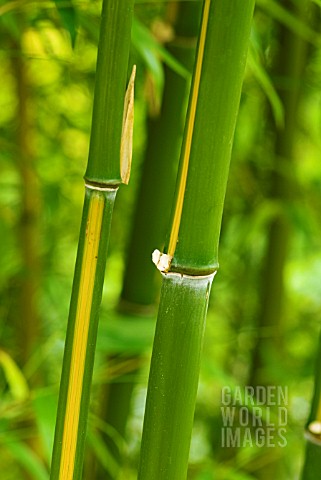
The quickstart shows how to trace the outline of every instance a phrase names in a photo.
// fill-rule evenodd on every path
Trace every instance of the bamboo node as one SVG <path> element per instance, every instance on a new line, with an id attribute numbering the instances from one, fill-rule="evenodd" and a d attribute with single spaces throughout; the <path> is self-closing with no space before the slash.
<path id="1" fill-rule="evenodd" d="M 162 253 L 157 249 L 152 253 L 152 260 L 155 265 L 156 265 L 157 269 L 161 271 L 162 272 L 167 272 L 170 268 L 173 257 L 170 255 Z"/>
<path id="2" fill-rule="evenodd" d="M 85 182 L 85 188 L 92 190 L 103 191 L 101 192 L 108 191 L 114 191 L 118 190 L 118 187 L 115 188 L 115 187 L 99 185 L 89 183 Z"/>
<path id="3" fill-rule="evenodd" d="M 172 272 L 162 272 L 164 275 L 164 277 L 178 277 L 182 279 L 197 280 L 209 280 L 211 283 L 214 278 L 217 272 L 217 271 L 214 272 L 209 274 L 203 275 L 191 275 L 184 273 L 175 272 L 171 271 Z M 209 289 L 206 293 L 206 299 L 208 299 L 209 295 Z"/>

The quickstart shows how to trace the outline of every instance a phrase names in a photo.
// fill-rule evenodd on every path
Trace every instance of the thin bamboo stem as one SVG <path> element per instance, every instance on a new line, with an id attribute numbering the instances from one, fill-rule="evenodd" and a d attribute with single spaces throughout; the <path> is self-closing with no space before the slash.
<path id="1" fill-rule="evenodd" d="M 250 376 L 250 384 L 255 385 L 269 384 L 274 381 L 269 375 L 268 366 L 264 360 L 268 351 L 274 356 L 276 351 L 281 355 L 282 345 L 279 333 L 282 329 L 282 320 L 284 289 L 283 274 L 290 244 L 291 226 L 288 216 L 288 205 L 293 199 L 295 188 L 293 178 L 287 174 L 292 167 L 297 131 L 297 112 L 302 90 L 302 81 L 307 59 L 307 42 L 298 35 L 281 25 L 278 40 L 279 45 L 272 71 L 278 93 L 284 107 L 285 116 L 284 121 L 284 127 L 271 129 L 275 140 L 272 161 L 273 170 L 270 176 L 270 190 L 268 194 L 270 199 L 278 203 L 281 207 L 268 226 L 266 255 L 264 260 L 260 301 L 260 309 L 257 316 L 260 320 L 259 328 L 273 333 L 270 337 L 263 336 L 258 338 L 253 354 L 252 369 Z M 295 5 L 290 1 L 284 2 L 284 6 L 302 20 L 307 17 L 307 8 L 308 2 L 304 0 Z"/>
<path id="2" fill-rule="evenodd" d="M 70 480 L 81 477 L 82 466 L 91 381 L 99 316 L 98 315 L 101 298 L 112 212 L 116 195 L 116 189 L 111 189 L 104 192 L 86 188 L 86 192 L 74 281 L 70 310 L 58 409 L 56 430 L 51 475 L 51 479 Z"/>
<path id="3" fill-rule="evenodd" d="M 39 221 L 40 197 L 35 164 L 35 154 L 33 146 L 32 127 L 32 118 L 29 107 L 30 95 L 30 81 L 27 68 L 22 55 L 21 45 L 16 45 L 16 50 L 20 53 L 12 59 L 12 66 L 15 74 L 18 105 L 17 118 L 17 165 L 22 184 L 21 189 L 22 194 L 21 203 L 21 214 L 19 224 L 19 239 L 23 264 L 19 284 L 19 311 L 16 317 L 22 320 L 17 327 L 17 332 L 20 337 L 18 342 L 20 350 L 21 360 L 23 364 L 30 358 L 36 339 L 40 332 L 39 326 L 40 322 L 37 304 L 37 293 L 39 285 L 40 266 L 39 249 Z"/>
<path id="4" fill-rule="evenodd" d="M 129 175 L 129 155 L 131 155 L 131 134 L 133 119 L 133 85 L 135 69 L 130 80 L 127 95 L 125 91 L 130 43 L 130 34 L 133 11 L 133 1 L 103 0 L 100 36 L 99 41 L 92 127 L 88 164 L 85 176 L 86 182 L 85 197 L 68 323 L 59 398 L 55 437 L 50 480 L 79 480 L 82 476 L 87 421 L 99 315 L 112 214 L 118 185 L 123 181 L 127 182 Z M 122 157 L 125 149 L 128 158 Z"/>
<path id="5" fill-rule="evenodd" d="M 30 359 L 37 342 L 41 338 L 40 319 L 38 308 L 38 296 L 40 283 L 41 265 L 39 250 L 40 238 L 39 230 L 40 194 L 36 168 L 36 158 L 34 146 L 33 123 L 33 116 L 29 104 L 32 98 L 31 91 L 31 80 L 27 65 L 23 57 L 22 41 L 25 29 L 25 19 L 21 17 L 18 23 L 21 30 L 21 39 L 13 42 L 13 48 L 17 53 L 12 59 L 12 68 L 16 82 L 17 111 L 16 116 L 17 127 L 16 132 L 16 163 L 21 182 L 21 207 L 17 233 L 22 262 L 21 269 L 15 282 L 17 286 L 17 309 L 14 313 L 14 321 L 19 351 L 19 363 L 23 367 Z M 41 457 L 42 451 L 38 440 L 33 436 L 26 440 L 31 450 Z M 39 381 L 39 373 L 29 380 L 34 387 Z M 22 477 L 27 480 L 32 478 L 31 473 L 24 469 Z M 25 421 L 25 428 L 34 426 L 34 421 L 30 419 Z"/>
<path id="6" fill-rule="evenodd" d="M 248 383 L 253 386 L 262 385 L 271 385 L 276 382 L 275 369 L 271 368 L 269 360 L 273 358 L 274 362 L 282 363 L 284 354 L 282 330 L 283 330 L 285 291 L 284 272 L 291 243 L 292 224 L 289 217 L 289 213 L 296 191 L 294 176 L 290 174 L 294 167 L 294 160 L 298 129 L 298 108 L 304 86 L 304 73 L 307 63 L 307 41 L 297 32 L 289 30 L 287 26 L 275 24 L 274 28 L 276 32 L 274 39 L 275 54 L 270 75 L 273 80 L 284 109 L 284 126 L 276 126 L 271 111 L 267 130 L 268 138 L 273 140 L 271 156 L 272 171 L 268 178 L 269 184 L 268 199 L 278 205 L 278 210 L 267 226 L 267 243 L 265 256 L 263 260 L 258 310 L 256 314 L 258 321 L 258 337 L 252 355 L 249 379 Z M 258 479 L 281 477 L 285 471 L 284 464 L 277 455 L 264 465 L 256 470 L 256 475 Z M 293 2 L 289 0 L 284 0 L 283 6 L 289 14 L 300 20 L 304 25 L 307 20 L 308 1 Z"/>

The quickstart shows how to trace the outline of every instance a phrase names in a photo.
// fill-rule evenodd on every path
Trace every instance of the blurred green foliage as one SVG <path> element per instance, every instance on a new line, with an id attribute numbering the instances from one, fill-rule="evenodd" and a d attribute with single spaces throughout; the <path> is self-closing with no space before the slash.
<path id="1" fill-rule="evenodd" d="M 221 270 L 215 280 L 208 317 L 191 453 L 189 478 L 197 480 L 245 480 L 256 478 L 257 471 L 277 455 L 285 465 L 284 479 L 298 478 L 304 455 L 303 427 L 308 415 L 313 386 L 313 370 L 321 317 L 321 229 L 320 225 L 321 193 L 321 65 L 319 25 L 320 2 L 315 0 L 311 24 L 305 24 L 276 2 L 259 0 L 253 27 L 251 49 L 240 108 L 221 238 L 220 257 Z M 0 169 L 0 230 L 1 234 L 0 305 L 0 459 L 2 480 L 22 478 L 48 479 L 64 340 L 83 198 L 83 176 L 87 160 L 99 22 L 100 1 L 76 1 L 0 1 Z M 137 2 L 132 54 L 137 66 L 133 171 L 129 187 L 120 190 L 114 215 L 103 300 L 94 379 L 92 411 L 97 411 L 100 386 L 119 376 L 138 377 L 126 442 L 118 438 L 127 457 L 120 479 L 135 479 L 149 360 L 154 328 L 153 319 L 140 318 L 135 321 L 119 317 L 115 310 L 121 290 L 125 254 L 146 139 L 145 122 L 152 96 L 159 98 L 162 92 L 163 62 L 185 75 L 185 71 L 168 53 L 155 35 L 156 26 L 163 25 L 167 2 Z M 270 355 L 266 360 L 277 384 L 287 385 L 289 389 L 287 447 L 283 449 L 242 448 L 229 455 L 220 448 L 221 406 L 221 387 L 246 384 L 252 360 L 252 352 L 257 338 L 267 333 L 260 329 L 258 315 L 269 222 L 283 209 L 291 225 L 291 236 L 284 272 L 285 287 L 281 326 L 275 334 L 283 341 L 281 356 Z M 269 198 L 273 151 L 273 130 L 282 129 L 284 112 L 270 68 L 279 22 L 303 37 L 309 44 L 308 64 L 302 82 L 302 92 L 298 110 L 293 167 L 282 174 L 292 183 L 291 202 L 281 203 Z M 31 175 L 34 181 L 28 195 L 37 203 L 35 229 L 31 243 L 37 261 L 35 303 L 39 323 L 31 355 L 23 362 L 23 324 L 26 313 L 21 304 L 21 281 L 26 273 L 20 225 L 26 197 L 22 194 Z M 100 439 L 101 431 L 113 436 L 104 420 L 92 415 L 90 422 L 88 447 L 107 468 L 112 468 L 112 459 Z M 25 165 L 26 175 L 22 174 L 21 161 L 25 162 L 18 137 L 19 124 L 30 146 L 32 157 Z M 24 73 L 23 100 L 17 82 L 17 58 L 22 62 Z M 124 362 L 105 365 L 105 354 L 124 356 Z M 137 374 L 137 365 L 125 356 L 143 353 L 142 368 Z M 19 114 L 22 101 L 27 112 L 27 122 Z"/>

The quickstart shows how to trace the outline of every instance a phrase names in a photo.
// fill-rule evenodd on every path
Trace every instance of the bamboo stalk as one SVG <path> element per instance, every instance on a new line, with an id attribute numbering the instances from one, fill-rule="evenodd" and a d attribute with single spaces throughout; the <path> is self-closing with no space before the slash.
<path id="1" fill-rule="evenodd" d="M 21 336 L 18 340 L 22 365 L 26 363 L 32 353 L 36 339 L 40 332 L 40 321 L 37 306 L 37 297 L 40 273 L 39 242 L 39 227 L 38 222 L 40 206 L 40 197 L 35 164 L 35 156 L 32 132 L 32 118 L 28 104 L 30 100 L 30 82 L 27 67 L 23 58 L 21 44 L 14 44 L 15 50 L 20 53 L 12 59 L 12 65 L 16 80 L 16 85 L 18 105 L 17 118 L 17 165 L 22 184 L 21 189 L 22 194 L 21 203 L 21 215 L 19 223 L 19 240 L 21 247 L 21 255 L 23 262 L 22 272 L 19 279 L 19 302 L 18 311 L 16 316 L 20 322 L 17 326 L 17 333 Z M 24 31 L 23 20 L 18 26 Z"/>
<path id="2" fill-rule="evenodd" d="M 153 259 L 164 276 L 152 357 L 145 414 L 138 480 L 182 480 L 186 478 L 189 452 L 199 372 L 200 357 L 209 295 L 213 277 L 218 267 L 218 244 L 232 144 L 243 79 L 254 1 L 224 0 L 205 0 L 200 34 L 183 143 L 172 225 L 165 253 L 154 252 Z"/>
<path id="3" fill-rule="evenodd" d="M 133 89 L 133 75 L 130 80 L 129 88 L 124 101 L 130 42 L 130 33 L 134 1 L 104 0 L 103 4 L 98 52 L 96 80 L 90 150 L 87 169 L 85 176 L 86 186 L 82 220 L 69 315 L 58 408 L 51 473 L 50 480 L 76 480 L 82 478 L 82 471 L 90 393 L 99 315 L 112 213 L 118 186 L 122 181 L 127 182 L 130 168 Z M 126 158 L 120 158 L 123 151 L 127 154 Z"/>
<path id="4" fill-rule="evenodd" d="M 13 73 L 16 80 L 17 111 L 16 118 L 17 127 L 16 134 L 16 163 L 21 182 L 21 210 L 17 234 L 21 253 L 22 267 L 15 282 L 17 283 L 18 301 L 17 309 L 14 313 L 15 328 L 19 350 L 19 362 L 22 367 L 29 361 L 37 343 L 41 338 L 40 318 L 38 308 L 38 297 L 41 273 L 41 264 L 39 252 L 40 237 L 39 232 L 40 196 L 36 167 L 36 158 L 34 146 L 33 126 L 33 118 L 29 103 L 32 99 L 30 75 L 23 54 L 22 40 L 25 32 L 25 19 L 21 17 L 18 24 L 21 32 L 22 39 L 13 41 L 13 48 L 16 53 L 11 60 Z M 34 434 L 26 442 L 34 453 L 41 457 L 42 451 L 37 438 Z M 25 468 L 21 477 L 27 480 L 33 479 L 30 473 Z M 26 429 L 34 427 L 34 421 L 30 419 L 24 421 Z M 38 374 L 30 379 L 30 383 L 34 386 L 40 381 Z"/>
<path id="5" fill-rule="evenodd" d="M 314 391 L 312 400 L 310 414 L 305 429 L 306 446 L 304 464 L 302 472 L 302 480 L 314 480 L 320 471 L 321 463 L 321 377 L 320 373 L 321 365 L 321 333 L 319 337 L 319 342 L 315 365 L 315 370 Z M 309 5 L 312 23 L 319 23 L 319 11 L 314 5 L 315 11 L 311 5 Z"/>
<path id="6" fill-rule="evenodd" d="M 268 130 L 269 138 L 274 140 L 274 149 L 271 156 L 272 171 L 269 177 L 269 185 L 268 198 L 277 204 L 280 208 L 267 227 L 267 244 L 265 258 L 263 259 L 261 288 L 259 300 L 259 308 L 257 313 L 259 334 L 252 356 L 249 384 L 254 386 L 259 385 L 271 385 L 276 382 L 275 373 L 270 367 L 267 359 L 273 358 L 281 364 L 283 360 L 283 341 L 282 330 L 285 286 L 283 277 L 291 241 L 292 226 L 289 217 L 289 208 L 296 190 L 295 179 L 287 173 L 293 169 L 294 155 L 298 130 L 298 108 L 302 93 L 304 74 L 307 62 L 307 43 L 298 32 L 291 31 L 283 25 L 278 25 L 277 36 L 278 45 L 272 67 L 271 75 L 275 83 L 278 94 L 284 108 L 284 127 L 275 127 L 271 113 Z M 268 463 L 256 469 L 256 475 L 258 479 L 281 477 L 285 470 L 284 463 L 277 456 L 271 456 Z M 283 4 L 285 9 L 303 22 L 307 20 L 308 6 L 309 2 L 305 0 L 296 3 L 286 0 Z"/>
<path id="7" fill-rule="evenodd" d="M 268 227 L 266 256 L 264 260 L 260 298 L 260 309 L 257 316 L 260 320 L 259 328 L 263 331 L 272 333 L 270 337 L 265 336 L 259 337 L 254 349 L 250 379 L 250 385 L 272 384 L 274 379 L 269 376 L 268 365 L 264 362 L 267 352 L 274 356 L 277 351 L 281 362 L 282 342 L 278 334 L 281 330 L 284 292 L 283 274 L 291 238 L 291 227 L 287 212 L 287 205 L 292 201 L 295 188 L 294 181 L 287 173 L 292 167 L 297 131 L 297 112 L 302 90 L 302 80 L 307 61 L 307 42 L 284 26 L 280 26 L 279 37 L 278 41 L 279 45 L 272 71 L 278 93 L 284 107 L 284 127 L 280 128 L 272 127 L 271 132 L 274 138 L 274 151 L 272 155 L 272 171 L 270 177 L 270 190 L 268 194 L 269 198 L 281 206 L 280 212 L 274 216 Z M 308 1 L 303 0 L 295 5 L 290 1 L 285 1 L 283 6 L 303 21 L 307 19 L 307 9 Z"/>
<path id="8" fill-rule="evenodd" d="M 305 460 L 302 475 L 302 480 L 315 480 L 317 474 L 320 470 L 321 462 L 321 378 L 319 373 L 321 366 L 321 335 L 320 337 L 316 363 L 315 368 L 315 382 L 313 398 L 309 417 L 305 431 L 306 445 Z"/>

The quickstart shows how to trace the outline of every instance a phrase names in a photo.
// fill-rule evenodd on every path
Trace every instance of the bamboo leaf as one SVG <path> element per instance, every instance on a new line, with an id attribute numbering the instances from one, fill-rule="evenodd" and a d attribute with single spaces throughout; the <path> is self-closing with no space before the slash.
<path id="1" fill-rule="evenodd" d="M 119 469 L 119 467 L 116 461 L 106 446 L 98 432 L 92 431 L 88 431 L 88 438 L 91 446 L 97 458 L 103 467 L 106 472 L 112 477 L 110 478 L 116 478 L 116 475 Z"/>
<path id="2" fill-rule="evenodd" d="M 7 353 L 0 349 L 0 364 L 2 367 L 11 392 L 15 400 L 22 401 L 26 399 L 29 395 L 29 388 L 26 380 L 23 374 L 17 365 L 11 357 Z"/>
<path id="3" fill-rule="evenodd" d="M 155 49 L 158 48 L 158 44 L 152 36 L 147 28 L 143 26 L 136 18 L 132 28 L 132 42 L 135 47 L 142 58 L 146 66 L 152 77 L 156 95 L 156 103 L 159 104 L 163 89 L 164 81 L 164 74 L 161 59 Z"/>
<path id="4" fill-rule="evenodd" d="M 144 319 L 138 318 L 129 318 L 117 315 L 117 318 L 110 318 L 108 323 L 102 322 L 100 326 L 97 347 L 99 351 L 111 354 L 117 352 L 131 354 L 137 354 L 145 352 L 149 349 L 153 338 L 155 327 L 155 322 L 150 318 Z"/>
<path id="5" fill-rule="evenodd" d="M 71 40 L 72 46 L 74 49 L 76 39 L 77 31 L 77 19 L 76 10 L 73 4 L 73 0 L 68 0 L 67 4 L 65 0 L 54 0 L 62 22 L 63 27 L 69 32 Z"/>
<path id="6" fill-rule="evenodd" d="M 57 402 L 58 398 L 57 394 L 47 390 L 41 390 L 37 391 L 33 397 L 32 402 L 38 429 L 41 436 L 43 446 L 49 463 L 53 445 L 53 441 L 55 425 L 55 419 L 57 411 Z"/>
<path id="7" fill-rule="evenodd" d="M 35 454 L 32 449 L 25 444 L 14 439 L 9 436 L 6 436 L 6 440 L 5 447 L 11 454 L 19 465 L 26 469 L 29 474 L 31 474 L 34 480 L 49 480 L 49 474 L 39 458 Z"/>
<path id="8" fill-rule="evenodd" d="M 253 46 L 249 50 L 248 60 L 248 64 L 254 76 L 260 85 L 267 97 L 270 103 L 275 121 L 277 127 L 281 129 L 284 125 L 284 109 L 282 103 L 278 94 L 269 76 L 260 61 L 258 53 L 255 50 Z"/>
<path id="9" fill-rule="evenodd" d="M 6 28 L 14 40 L 15 39 L 17 42 L 21 40 L 20 39 L 21 33 L 17 16 L 13 13 L 4 15 L 0 15 L 2 25 Z"/>
<path id="10" fill-rule="evenodd" d="M 146 27 L 136 18 L 134 18 L 132 30 L 132 42 L 133 44 L 145 63 L 148 70 L 150 72 L 155 92 L 156 111 L 157 111 L 162 95 L 164 84 L 164 77 L 163 62 L 179 75 L 186 79 L 190 79 L 190 73 L 169 51 L 156 40 L 147 27 Z"/>
<path id="11" fill-rule="evenodd" d="M 164 47 L 158 42 L 147 28 L 136 18 L 133 20 L 132 39 L 133 43 L 137 49 L 142 55 L 148 66 L 152 67 L 152 72 L 155 68 L 155 73 L 159 76 L 158 67 L 156 68 L 156 63 L 161 62 L 161 60 L 171 68 L 175 72 L 188 80 L 190 77 L 190 72 Z M 159 58 L 159 60 L 154 58 L 152 61 L 152 57 L 155 57 L 155 53 Z M 160 84 L 160 79 L 156 82 Z"/>
<path id="12" fill-rule="evenodd" d="M 319 34 L 312 29 L 305 23 L 290 12 L 279 3 L 273 0 L 257 0 L 257 4 L 274 18 L 278 21 L 283 24 L 287 27 L 294 33 L 310 43 L 316 46 L 320 46 L 321 39 Z"/>

